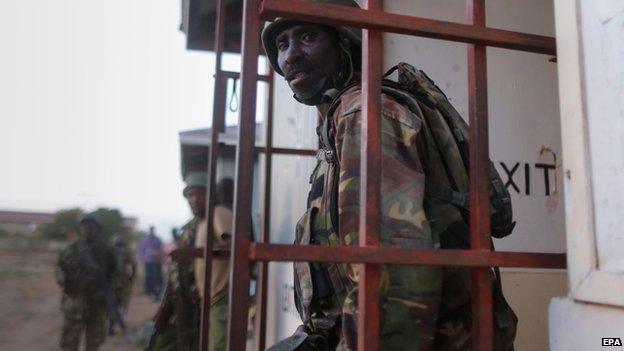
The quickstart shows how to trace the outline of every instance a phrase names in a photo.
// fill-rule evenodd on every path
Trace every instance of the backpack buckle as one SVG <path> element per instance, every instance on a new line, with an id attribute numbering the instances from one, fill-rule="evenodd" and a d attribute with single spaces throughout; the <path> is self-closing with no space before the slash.
<path id="1" fill-rule="evenodd" d="M 318 150 L 316 156 L 317 160 L 321 161 L 325 161 L 331 164 L 332 164 L 336 163 L 337 159 L 334 151 L 327 149 L 323 148 Z"/>

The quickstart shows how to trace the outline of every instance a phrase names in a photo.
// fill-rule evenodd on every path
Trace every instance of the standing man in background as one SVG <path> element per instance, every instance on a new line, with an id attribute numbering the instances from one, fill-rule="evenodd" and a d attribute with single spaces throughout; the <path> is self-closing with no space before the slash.
<path id="1" fill-rule="evenodd" d="M 227 338 L 228 306 L 229 257 L 217 257 L 212 260 L 210 311 L 209 351 L 226 351 Z M 216 186 L 216 204 L 214 211 L 213 250 L 220 251 L 229 250 L 232 230 L 232 221 L 233 217 L 231 209 L 226 204 L 227 199 L 232 199 L 232 179 L 221 179 Z M 205 260 L 201 259 L 195 259 L 195 277 L 200 297 L 203 297 L 204 289 Z M 197 234 L 195 240 L 195 247 L 204 247 L 207 239 L 207 228 L 206 217 L 197 224 Z M 191 195 L 192 188 L 188 193 Z"/>
<path id="2" fill-rule="evenodd" d="M 169 273 L 163 301 L 154 319 L 155 323 L 154 331 L 147 350 L 172 351 L 198 349 L 201 299 L 203 295 L 205 264 L 204 259 L 197 259 L 193 262 L 181 261 L 173 262 L 172 269 Z M 191 172 L 185 178 L 186 185 L 183 192 L 194 217 L 184 226 L 176 244 L 178 249 L 204 246 L 207 238 L 206 205 L 206 193 L 207 175 L 203 172 Z M 227 296 L 228 290 L 229 258 L 215 258 L 212 263 L 211 288 L 211 302 L 209 345 L 209 351 L 226 351 L 228 311 Z M 227 180 L 222 180 L 217 186 L 216 192 L 217 202 L 214 219 L 214 250 L 221 251 L 230 245 L 232 214 L 229 208 L 220 204 L 220 199 L 227 198 L 227 194 L 220 194 L 228 189 Z"/>
<path id="3" fill-rule="evenodd" d="M 149 234 L 141 240 L 140 249 L 140 256 L 141 260 L 144 264 L 145 273 L 144 292 L 147 295 L 152 295 L 155 301 L 159 301 L 163 283 L 162 274 L 162 262 L 163 254 L 162 241 L 156 236 L 154 227 L 152 226 L 149 230 Z"/>

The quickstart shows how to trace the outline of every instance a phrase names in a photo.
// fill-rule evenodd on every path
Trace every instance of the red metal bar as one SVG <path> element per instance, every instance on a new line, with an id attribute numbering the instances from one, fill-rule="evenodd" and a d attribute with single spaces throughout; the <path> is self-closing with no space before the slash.
<path id="1" fill-rule="evenodd" d="M 203 255 L 205 268 L 204 273 L 204 279 L 203 294 L 201 302 L 201 312 L 199 340 L 200 351 L 207 351 L 209 342 L 208 338 L 211 295 L 211 282 L 213 251 L 214 219 L 215 196 L 212 195 L 214 190 L 219 146 L 218 140 L 220 131 L 224 129 L 225 110 L 226 100 L 226 81 L 220 71 L 224 37 L 225 0 L 217 0 L 217 20 L 215 26 L 215 70 L 216 74 L 213 107 L 211 142 L 211 146 L 208 161 L 208 175 L 206 195 L 207 202 L 206 211 L 206 242 Z"/>
<path id="2" fill-rule="evenodd" d="M 190 263 L 192 260 L 202 258 L 204 257 L 204 248 L 188 247 L 184 247 L 182 248 L 178 248 L 172 251 L 169 255 L 174 262 L 178 263 Z M 230 247 L 219 247 L 213 245 L 213 257 L 230 257 Z"/>
<path id="3" fill-rule="evenodd" d="M 302 149 L 284 148 L 271 148 L 271 153 L 274 154 L 281 155 L 304 156 L 316 156 L 317 150 Z M 255 147 L 255 153 L 266 153 L 266 147 Z"/>
<path id="4" fill-rule="evenodd" d="M 489 178 L 488 117 L 487 71 L 487 59 L 486 46 L 482 45 L 469 44 L 467 49 L 468 69 L 468 85 L 470 125 L 470 163 L 471 225 L 471 250 L 490 251 L 491 247 L 490 219 Z M 490 267 L 475 269 L 471 270 L 471 302 L 472 314 L 471 347 L 472 351 L 493 351 L 492 274 Z M 486 28 L 485 0 L 466 0 L 468 22 L 478 28 Z"/>
<path id="5" fill-rule="evenodd" d="M 272 148 L 272 155 L 300 156 L 316 156 L 318 150 L 305 149 L 283 148 L 275 148 L 276 147 Z M 221 144 L 220 150 L 229 151 L 236 150 L 236 145 L 227 145 Z M 265 147 L 255 146 L 253 151 L 257 154 L 262 154 L 266 153 Z"/>
<path id="6" fill-rule="evenodd" d="M 362 52 L 362 97 L 363 117 L 361 122 L 360 183 L 359 243 L 360 247 L 380 247 L 379 237 L 381 217 L 380 213 L 381 197 L 380 191 L 381 185 L 381 95 L 382 57 L 382 32 L 363 29 Z M 380 329 L 380 268 L 379 264 L 365 264 L 360 266 L 358 301 L 358 328 L 357 349 L 361 351 L 379 351 Z M 382 2 L 379 0 L 366 0 L 366 9 L 382 10 Z"/>
<path id="7" fill-rule="evenodd" d="M 263 222 L 262 232 L 259 243 L 269 243 L 271 208 L 271 191 L 273 144 L 273 100 L 274 96 L 273 91 L 273 82 L 274 74 L 272 69 L 269 75 L 271 78 L 268 83 L 268 107 L 265 134 L 266 135 L 264 179 Z M 256 347 L 258 351 L 264 351 L 266 342 L 266 315 L 268 272 L 268 262 L 260 262 L 258 278 L 257 293 L 256 318 L 255 333 Z"/>
<path id="8" fill-rule="evenodd" d="M 556 55 L 556 43 L 555 38 L 482 27 L 475 27 L 471 25 L 435 20 L 424 18 L 388 13 L 378 10 L 366 10 L 336 5 L 308 3 L 291 0 L 263 0 L 261 14 L 264 19 L 268 19 L 276 17 L 286 17 L 304 21 L 334 25 L 338 24 L 387 32 L 452 41 L 483 45 L 551 55 Z"/>
<path id="9" fill-rule="evenodd" d="M 227 71 L 221 71 L 227 78 L 234 79 L 238 79 L 240 78 L 240 74 L 239 72 Z M 270 82 L 272 79 L 271 75 L 258 75 L 257 77 L 259 81 Z"/>
<path id="10" fill-rule="evenodd" d="M 237 155 L 236 178 L 234 210 L 234 234 L 232 242 L 229 301 L 229 322 L 228 349 L 237 351 L 245 349 L 246 339 L 249 292 L 250 268 L 249 253 L 251 226 L 251 215 L 255 135 L 255 120 L 257 88 L 260 23 L 258 8 L 258 0 L 244 0 L 243 11 L 242 55 L 241 90 L 241 101 Z"/>
<path id="11" fill-rule="evenodd" d="M 474 250 L 426 250 L 389 247 L 347 247 L 325 246 L 304 246 L 273 244 L 263 244 L 255 243 L 250 246 L 250 259 L 256 261 L 297 262 L 301 261 L 343 263 L 360 263 L 449 266 L 486 267 L 502 267 L 566 269 L 566 254 L 552 253 L 498 252 Z"/>

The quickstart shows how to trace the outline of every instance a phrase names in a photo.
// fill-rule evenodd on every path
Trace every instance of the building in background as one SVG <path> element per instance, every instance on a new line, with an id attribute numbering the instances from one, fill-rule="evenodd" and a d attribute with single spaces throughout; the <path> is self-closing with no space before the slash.
<path id="1" fill-rule="evenodd" d="M 181 170 L 182 180 L 190 172 L 199 171 L 206 172 L 211 140 L 212 128 L 206 128 L 179 132 L 181 159 Z M 216 183 L 225 178 L 229 178 L 234 179 L 235 173 L 236 148 L 238 127 L 236 125 L 225 127 L 225 131 L 219 135 L 219 139 L 220 145 L 218 162 L 216 172 Z M 252 208 L 253 223 L 255 228 L 254 233 L 258 233 L 260 221 L 260 203 L 261 199 L 260 195 L 261 175 L 262 166 L 264 161 L 262 155 L 257 154 L 254 169 L 254 190 Z M 262 145 L 264 141 L 262 124 L 258 124 L 256 128 L 256 141 L 257 145 Z"/>
<path id="2" fill-rule="evenodd" d="M 18 211 L 5 210 L 0 210 L 0 230 L 8 233 L 27 236 L 35 236 L 39 234 L 43 226 L 50 223 L 54 220 L 55 213 L 51 212 Z M 133 231 L 136 230 L 138 222 L 137 218 L 133 217 L 123 217 L 123 223 L 124 227 Z"/>

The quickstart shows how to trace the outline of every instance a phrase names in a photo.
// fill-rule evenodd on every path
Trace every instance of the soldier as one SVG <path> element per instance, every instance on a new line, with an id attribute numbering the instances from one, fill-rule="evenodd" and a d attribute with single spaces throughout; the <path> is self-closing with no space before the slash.
<path id="1" fill-rule="evenodd" d="M 203 295 L 204 279 L 204 259 L 196 259 L 195 262 L 178 262 L 173 264 L 174 268 L 170 273 L 162 304 L 155 318 L 156 325 L 152 350 L 195 350 L 198 345 L 200 314 L 200 299 Z M 215 257 L 212 263 L 210 311 L 209 351 L 226 351 L 226 346 L 228 307 L 227 301 L 228 289 L 229 259 L 224 257 Z M 186 186 L 182 192 L 189 204 L 193 217 L 182 229 L 182 233 L 177 241 L 178 248 L 189 247 L 204 247 L 206 240 L 206 191 L 207 175 L 202 172 L 191 172 L 185 179 Z M 228 246 L 231 234 L 232 213 L 228 207 L 221 205 L 218 200 L 214 211 L 214 250 L 222 250 Z M 222 199 L 229 195 L 220 193 L 224 180 L 217 185 L 216 199 Z"/>
<path id="2" fill-rule="evenodd" d="M 128 308 L 132 290 L 133 283 L 136 275 L 136 263 L 133 255 L 122 234 L 117 234 L 113 240 L 112 245 L 115 255 L 118 275 L 117 273 L 114 289 L 114 293 L 119 307 L 122 313 L 125 314 Z M 109 320 L 109 333 L 110 335 L 114 334 L 114 320 Z"/>
<path id="3" fill-rule="evenodd" d="M 101 224 L 94 215 L 86 215 L 79 221 L 79 240 L 71 244 L 59 254 L 56 271 L 57 281 L 63 291 L 62 295 L 61 308 L 64 316 L 60 344 L 62 350 L 77 350 L 80 342 L 80 335 L 84 330 L 86 335 L 86 350 L 97 350 L 104 341 L 106 334 L 107 306 L 107 295 L 110 291 L 105 291 L 108 286 L 113 286 L 116 278 L 116 264 L 114 252 L 101 237 Z M 104 283 L 101 279 L 105 279 Z"/>
<path id="4" fill-rule="evenodd" d="M 286 19 L 278 19 L 265 27 L 262 36 L 263 45 L 273 69 L 285 78 L 297 101 L 317 108 L 320 117 L 317 132 L 322 149 L 317 153 L 319 161 L 310 178 L 311 189 L 308 198 L 307 211 L 297 224 L 295 242 L 301 245 L 358 245 L 361 118 L 360 60 L 361 56 L 361 32 L 352 28 L 327 26 Z M 432 104 L 420 101 L 396 83 L 392 95 L 385 88 L 381 98 L 382 157 L 381 182 L 381 245 L 415 249 L 468 248 L 469 230 L 464 219 L 465 212 L 451 203 L 427 195 L 438 186 L 450 188 L 446 172 L 440 165 L 455 154 L 445 149 L 441 152 L 432 142 L 428 117 L 440 114 Z M 470 296 L 467 269 L 426 266 L 382 266 L 380 298 L 382 317 L 380 350 L 467 350 L 470 343 Z M 357 281 L 356 266 L 333 264 L 312 264 L 302 262 L 295 264 L 295 302 L 304 323 L 295 335 L 274 349 L 319 350 L 357 350 Z M 516 318 L 497 290 L 496 311 L 497 328 L 495 332 L 495 349 L 501 351 L 513 350 Z M 312 2 L 331 3 L 357 7 L 353 0 L 307 0 Z M 463 182 L 467 184 L 467 173 L 462 165 L 461 173 Z"/>

